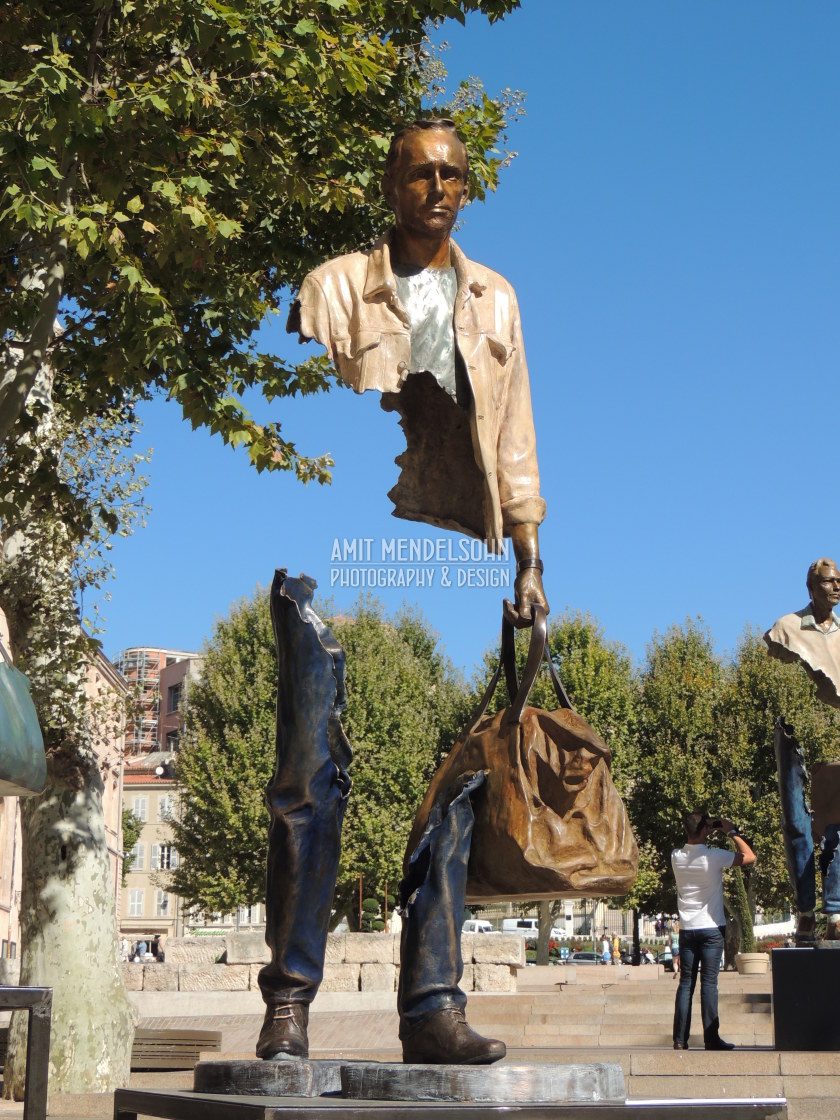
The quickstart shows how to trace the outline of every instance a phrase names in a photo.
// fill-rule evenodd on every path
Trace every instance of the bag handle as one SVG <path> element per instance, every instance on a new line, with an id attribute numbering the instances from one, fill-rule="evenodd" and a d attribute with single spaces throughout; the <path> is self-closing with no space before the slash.
<path id="1" fill-rule="evenodd" d="M 14 667 L 12 659 L 10 653 L 6 650 L 5 646 L 1 640 L 0 643 L 0 653 L 8 665 Z"/>
<path id="2" fill-rule="evenodd" d="M 521 682 L 518 681 L 515 663 L 515 628 L 503 614 L 500 659 L 475 714 L 464 734 L 465 740 L 485 714 L 504 670 L 509 696 L 513 698 L 507 716 L 510 721 L 519 723 L 544 655 L 548 664 L 551 678 L 560 706 L 570 710 L 574 709 L 549 654 L 547 639 L 547 617 L 544 608 L 538 605 L 532 605 L 533 620 L 528 654 Z"/>

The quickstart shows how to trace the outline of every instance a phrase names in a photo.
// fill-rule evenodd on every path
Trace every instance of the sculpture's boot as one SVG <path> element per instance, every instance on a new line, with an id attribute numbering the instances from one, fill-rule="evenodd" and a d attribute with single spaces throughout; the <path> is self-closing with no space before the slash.
<path id="1" fill-rule="evenodd" d="M 425 1064 L 490 1064 L 504 1057 L 506 1053 L 505 1042 L 482 1037 L 466 1023 L 463 1011 L 452 1006 L 432 1014 L 422 1021 L 414 1031 L 402 1039 L 403 1059 L 404 1063 Z"/>
<path id="2" fill-rule="evenodd" d="M 803 754 L 792 727 L 780 717 L 775 720 L 774 741 L 781 806 L 783 840 L 787 867 L 793 891 L 794 905 L 800 916 L 796 937 L 797 944 L 807 944 L 814 939 L 813 913 L 816 903 L 815 861 L 811 814 L 806 795 L 807 777 Z"/>
<path id="3" fill-rule="evenodd" d="M 444 804 L 433 806 L 426 829 L 414 851 L 409 853 L 400 890 L 403 922 L 401 934 L 401 965 L 398 1000 L 403 1057 L 405 1062 L 455 1064 L 487 1064 L 505 1056 L 504 1042 L 482 1038 L 467 1025 L 463 1016 L 467 998 L 458 986 L 462 975 L 461 928 L 466 892 L 467 869 L 474 818 L 469 796 L 484 782 L 484 772 L 463 776 Z"/>
<path id="4" fill-rule="evenodd" d="M 261 1059 L 270 1060 L 289 1058 L 308 1058 L 308 1031 L 309 1003 L 291 1003 L 267 1007 L 265 1017 L 256 1048 L 256 1056 Z"/>
<path id="5" fill-rule="evenodd" d="M 826 925 L 825 940 L 840 940 L 840 851 L 840 830 L 836 824 L 826 824 L 819 859 L 822 887 L 822 908 L 827 920 Z"/>
<path id="6" fill-rule="evenodd" d="M 265 796 L 270 813 L 266 901 L 266 942 L 271 951 L 271 961 L 260 971 L 259 984 L 268 1009 L 258 1045 L 258 1057 L 307 1055 L 307 1037 L 308 1009 L 323 976 L 323 962 L 340 850 L 341 829 L 350 785 L 347 769 L 353 756 L 338 717 L 344 706 L 344 652 L 310 606 L 315 581 L 287 579 L 285 570 L 278 570 L 272 587 L 271 606 L 278 660 L 276 770 Z"/>
<path id="7" fill-rule="evenodd" d="M 806 945 L 813 944 L 816 939 L 816 919 L 814 911 L 812 910 L 807 912 L 802 912 L 798 915 L 795 933 L 795 941 L 797 945 Z"/>

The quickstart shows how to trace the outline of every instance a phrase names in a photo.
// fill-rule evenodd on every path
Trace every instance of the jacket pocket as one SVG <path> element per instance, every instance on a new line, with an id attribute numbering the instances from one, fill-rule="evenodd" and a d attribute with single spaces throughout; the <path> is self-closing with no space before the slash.
<path id="1" fill-rule="evenodd" d="M 496 335 L 488 333 L 485 336 L 488 348 L 493 358 L 502 365 L 506 365 L 515 348 L 512 344 L 506 342 Z"/>
<path id="2" fill-rule="evenodd" d="M 487 363 L 491 378 L 491 391 L 494 408 L 498 411 L 502 407 L 505 391 L 506 380 L 512 367 L 512 359 L 515 349 L 513 345 L 494 334 L 486 333 L 485 338 L 491 360 Z"/>
<path id="3" fill-rule="evenodd" d="M 365 367 L 369 366 L 371 353 L 379 347 L 381 340 L 381 332 L 358 330 L 353 337 L 336 340 L 334 344 L 335 363 L 342 378 L 352 387 L 358 391 L 365 389 Z"/>

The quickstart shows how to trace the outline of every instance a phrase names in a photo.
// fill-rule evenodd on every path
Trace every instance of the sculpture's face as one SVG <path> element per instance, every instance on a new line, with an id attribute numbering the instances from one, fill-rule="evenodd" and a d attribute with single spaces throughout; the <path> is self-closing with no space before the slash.
<path id="1" fill-rule="evenodd" d="M 396 163 L 383 180 L 383 194 L 395 214 L 397 227 L 414 236 L 438 238 L 449 234 L 468 195 L 465 156 L 460 142 L 454 134 L 444 130 L 430 129 L 407 133 L 402 142 Z"/>
<path id="2" fill-rule="evenodd" d="M 835 565 L 825 565 L 816 573 L 812 577 L 810 583 L 811 597 L 815 607 L 826 613 L 836 607 L 840 601 L 840 573 Z"/>
<path id="3" fill-rule="evenodd" d="M 563 788 L 568 793 L 576 793 L 586 785 L 600 757 L 592 751 L 582 748 L 572 751 L 561 748 L 563 757 L 563 763 L 561 772 Z"/>

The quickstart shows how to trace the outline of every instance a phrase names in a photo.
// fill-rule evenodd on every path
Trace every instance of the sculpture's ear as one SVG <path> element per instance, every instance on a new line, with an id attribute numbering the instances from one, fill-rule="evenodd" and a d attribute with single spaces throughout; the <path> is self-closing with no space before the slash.
<path id="1" fill-rule="evenodd" d="M 469 196 L 469 183 L 467 179 L 465 179 L 464 185 L 459 206 L 459 210 L 463 208 L 466 204 L 468 200 Z"/>
<path id="2" fill-rule="evenodd" d="M 381 181 L 381 186 L 382 194 L 389 207 L 396 212 L 396 203 L 395 186 L 392 178 L 389 172 L 385 172 Z"/>

